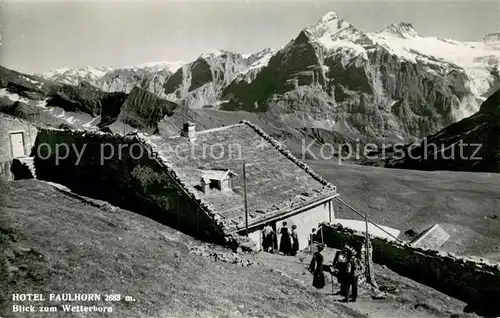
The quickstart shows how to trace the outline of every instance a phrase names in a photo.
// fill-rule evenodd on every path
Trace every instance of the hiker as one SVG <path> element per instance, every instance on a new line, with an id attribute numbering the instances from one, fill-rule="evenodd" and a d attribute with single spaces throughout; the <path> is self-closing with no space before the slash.
<path id="1" fill-rule="evenodd" d="M 273 250 L 273 237 L 275 233 L 270 225 L 271 224 L 266 224 L 262 230 L 262 246 L 264 251 L 268 252 L 272 252 Z"/>
<path id="2" fill-rule="evenodd" d="M 299 243 L 298 238 L 297 227 L 296 225 L 292 225 L 292 231 L 291 235 L 292 241 L 292 251 L 291 255 L 294 256 L 296 255 L 299 250 Z"/>
<path id="3" fill-rule="evenodd" d="M 333 261 L 333 266 L 335 275 L 340 286 L 340 290 L 335 295 L 345 295 L 345 289 L 347 277 L 347 270 L 348 252 L 350 248 L 348 245 L 345 245 L 343 249 L 337 252 Z"/>
<path id="4" fill-rule="evenodd" d="M 281 237 L 279 250 L 285 255 L 290 255 L 291 251 L 291 241 L 290 234 L 289 230 L 287 226 L 287 222 L 283 222 L 283 226 L 280 230 Z"/>
<path id="5" fill-rule="evenodd" d="M 320 289 L 324 288 L 326 284 L 323 266 L 323 262 L 324 258 L 322 254 L 323 248 L 324 250 L 324 245 L 320 243 L 317 247 L 317 251 L 314 253 L 311 261 L 309 266 L 309 270 L 313 275 L 313 287 Z"/>
<path id="6" fill-rule="evenodd" d="M 358 295 L 358 277 L 362 274 L 363 270 L 363 266 L 361 260 L 355 250 L 351 248 L 349 250 L 347 266 L 346 272 L 347 274 L 346 279 L 346 283 L 344 291 L 344 297 L 343 301 L 346 302 L 351 301 L 355 303 Z M 349 300 L 349 292 L 352 286 L 352 296 Z"/>

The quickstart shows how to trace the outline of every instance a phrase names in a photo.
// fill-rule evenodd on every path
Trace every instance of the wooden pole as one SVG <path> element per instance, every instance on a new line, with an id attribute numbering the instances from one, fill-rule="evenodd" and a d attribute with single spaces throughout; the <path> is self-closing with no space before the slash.
<path id="1" fill-rule="evenodd" d="M 335 212 L 333 204 L 333 200 L 331 200 L 330 202 L 331 206 L 332 218 L 333 219 L 337 218 L 335 216 Z"/>
<path id="2" fill-rule="evenodd" d="M 310 236 L 310 241 L 309 250 L 312 255 L 313 238 L 313 233 L 311 233 Z"/>
<path id="3" fill-rule="evenodd" d="M 322 244 L 324 244 L 323 229 L 323 225 L 321 228 L 321 236 Z"/>
<path id="4" fill-rule="evenodd" d="M 331 205 L 332 202 L 330 201 L 328 202 L 329 214 L 329 221 L 331 224 L 332 220 L 332 205 L 331 207 L 332 203 Z"/>
<path id="5" fill-rule="evenodd" d="M 365 218 L 365 266 L 366 266 L 365 270 L 366 282 L 373 285 L 374 283 L 372 280 L 371 266 L 370 262 L 369 251 L 369 242 L 368 221 L 367 212 L 365 208 L 365 214 L 364 212 Z"/>
<path id="6" fill-rule="evenodd" d="M 245 215 L 245 219 L 246 235 L 248 238 L 249 233 L 248 228 L 248 215 L 247 198 L 247 194 L 246 175 L 246 163 L 243 163 L 243 174 L 244 192 L 244 197 Z"/>

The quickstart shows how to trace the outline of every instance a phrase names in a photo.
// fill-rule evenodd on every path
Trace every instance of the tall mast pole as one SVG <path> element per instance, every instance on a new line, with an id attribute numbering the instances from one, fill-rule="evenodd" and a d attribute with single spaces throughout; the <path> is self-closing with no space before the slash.
<path id="1" fill-rule="evenodd" d="M 243 163 L 243 174 L 244 192 L 244 197 L 245 215 L 245 221 L 246 235 L 248 238 L 249 233 L 248 228 L 248 213 L 247 198 L 247 194 L 246 175 L 246 163 Z"/>

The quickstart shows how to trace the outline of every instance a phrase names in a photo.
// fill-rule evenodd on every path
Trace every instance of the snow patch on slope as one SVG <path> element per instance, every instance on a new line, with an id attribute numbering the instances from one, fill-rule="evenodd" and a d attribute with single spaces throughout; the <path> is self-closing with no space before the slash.
<path id="1" fill-rule="evenodd" d="M 0 97 L 5 97 L 14 102 L 19 101 L 21 101 L 22 97 L 15 93 L 11 93 L 7 91 L 7 89 L 3 88 L 5 89 L 0 89 Z"/>
<path id="2" fill-rule="evenodd" d="M 54 117 L 58 118 L 70 124 L 79 124 L 85 118 L 91 117 L 87 114 L 79 114 L 72 112 L 67 112 L 60 108 L 56 107 L 47 106 L 47 100 L 42 100 L 36 101 L 28 99 L 17 94 L 7 91 L 7 89 L 0 89 L 0 97 L 5 97 L 14 102 L 19 102 L 36 107 L 40 110 L 34 112 L 40 114 L 40 112 L 49 114 Z M 92 124 L 99 123 L 92 120 Z M 90 124 L 88 127 L 92 127 Z"/>
<path id="3" fill-rule="evenodd" d="M 263 54 L 255 61 L 249 66 L 249 68 L 239 73 L 238 75 L 242 74 L 246 74 L 254 70 L 258 70 L 263 68 L 267 66 L 271 58 L 276 54 L 278 50 L 274 50 L 270 49 L 271 50 L 265 50 L 267 51 Z M 244 54 L 244 58 L 246 59 L 251 58 L 250 57 L 255 54 Z"/>

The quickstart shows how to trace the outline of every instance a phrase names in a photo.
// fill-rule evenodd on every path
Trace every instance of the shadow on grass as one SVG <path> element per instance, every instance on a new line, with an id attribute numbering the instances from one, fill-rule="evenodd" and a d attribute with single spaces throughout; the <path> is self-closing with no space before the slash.
<path id="1" fill-rule="evenodd" d="M 112 205 L 122 209 L 131 211 L 151 219 L 200 240 L 211 243 L 220 244 L 220 240 L 202 233 L 198 234 L 185 226 L 170 214 L 167 213 L 157 205 L 140 196 L 124 187 L 94 180 L 77 179 L 73 180 L 62 176 L 54 176 L 48 181 L 61 184 L 65 186 L 75 194 L 97 200 L 105 201 Z"/>

